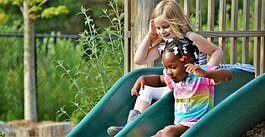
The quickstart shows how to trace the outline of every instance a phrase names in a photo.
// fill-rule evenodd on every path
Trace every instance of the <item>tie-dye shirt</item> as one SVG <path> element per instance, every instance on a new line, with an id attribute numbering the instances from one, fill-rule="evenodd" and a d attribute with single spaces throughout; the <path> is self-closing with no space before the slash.
<path id="1" fill-rule="evenodd" d="M 176 83 L 167 75 L 165 75 L 165 80 L 167 84 L 174 92 L 173 91 L 175 101 L 174 108 L 174 118 L 175 116 L 174 124 L 180 124 L 184 126 L 190 127 L 194 124 L 213 107 L 214 101 L 214 86 L 216 83 L 215 84 L 214 80 L 203 77 L 199 77 L 192 74 L 189 74 L 185 80 L 180 82 Z M 202 69 L 207 70 L 211 70 L 216 69 L 216 67 L 210 66 L 201 66 Z"/>

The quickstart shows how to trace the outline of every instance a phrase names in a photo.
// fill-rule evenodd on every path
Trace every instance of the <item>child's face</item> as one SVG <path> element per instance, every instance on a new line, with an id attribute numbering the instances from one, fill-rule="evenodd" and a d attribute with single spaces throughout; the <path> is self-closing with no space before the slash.
<path id="1" fill-rule="evenodd" d="M 170 27 L 170 25 L 166 20 L 159 18 L 161 17 L 157 17 L 155 18 L 154 19 L 154 23 L 156 30 L 157 33 L 159 37 L 160 37 L 165 41 L 166 41 L 174 37 L 176 37 L 176 36 Z"/>
<path id="2" fill-rule="evenodd" d="M 171 77 L 172 80 L 177 83 L 178 82 L 183 81 L 186 77 L 189 74 L 186 72 L 186 68 L 183 66 L 187 63 L 187 59 L 184 61 L 180 61 L 180 58 L 177 56 L 172 52 L 164 52 L 162 56 L 162 60 L 163 64 L 166 69 L 166 74 Z"/>

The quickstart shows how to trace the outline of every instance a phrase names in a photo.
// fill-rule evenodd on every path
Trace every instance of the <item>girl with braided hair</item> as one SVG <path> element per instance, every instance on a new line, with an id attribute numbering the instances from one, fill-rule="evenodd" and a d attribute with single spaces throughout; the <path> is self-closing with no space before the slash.
<path id="1" fill-rule="evenodd" d="M 138 88 L 145 88 L 144 84 L 145 85 L 155 87 L 159 87 L 168 86 L 173 92 L 174 97 L 175 101 L 174 108 L 174 125 L 170 125 L 159 131 L 154 137 L 167 136 L 179 136 L 183 134 L 186 130 L 192 126 L 206 114 L 213 107 L 214 97 L 214 85 L 219 83 L 221 81 L 226 81 L 232 79 L 233 75 L 229 70 L 221 68 L 215 66 L 201 65 L 203 66 L 196 65 L 199 55 L 199 51 L 196 45 L 194 45 L 192 41 L 185 37 L 184 39 L 178 38 L 174 38 L 169 40 L 165 43 L 165 47 L 161 51 L 162 59 L 162 63 L 165 69 L 165 74 L 161 75 L 147 75 L 139 77 L 132 88 L 131 93 L 134 95 L 138 94 Z"/>

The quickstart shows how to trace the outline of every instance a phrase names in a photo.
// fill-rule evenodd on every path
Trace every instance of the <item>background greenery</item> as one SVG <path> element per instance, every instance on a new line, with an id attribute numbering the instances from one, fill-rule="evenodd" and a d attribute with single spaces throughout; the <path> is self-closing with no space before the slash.
<path id="1" fill-rule="evenodd" d="M 22 39 L 18 38 L 2 38 L 1 36 L 0 41 L 0 57 L 1 66 L 0 69 L 0 88 L 1 86 L 0 93 L 0 105 L 1 103 L 0 112 L 0 119 L 3 120 L 10 120 L 23 117 L 23 70 L 22 66 L 23 60 L 22 56 L 23 50 L 23 43 Z M 0 29 L 5 31 L 3 32 L 21 31 L 21 29 L 16 29 L 18 28 L 14 25 L 15 26 L 0 26 L 1 28 Z"/>
<path id="2" fill-rule="evenodd" d="M 74 42 L 70 40 L 65 39 L 61 39 L 54 43 L 53 40 L 44 39 L 42 40 L 38 39 L 36 42 L 37 52 L 37 85 L 38 107 L 38 120 L 59 120 L 56 115 L 56 111 L 64 104 L 69 104 L 69 101 L 75 93 L 69 92 L 69 87 L 67 87 L 67 81 L 60 80 L 60 74 L 58 74 L 55 61 L 64 58 L 68 63 L 74 64 L 74 60 L 78 62 L 82 62 L 82 51 L 80 50 L 80 46 L 75 46 Z M 23 104 L 23 60 L 23 38 L 1 38 L 0 49 L 1 54 L 0 63 L 1 61 L 0 74 L 0 95 L 1 93 L 0 99 L 1 103 L 0 112 L 0 119 L 6 121 L 18 119 L 23 119 Z M 55 81 L 60 81 L 61 83 L 60 85 Z M 6 31 L 8 29 L 14 29 L 6 27 Z M 71 54 L 71 57 L 66 58 Z"/>
<path id="3" fill-rule="evenodd" d="M 79 33 L 81 39 L 51 38 L 40 38 L 36 39 L 37 71 L 37 89 L 38 121 L 48 120 L 61 121 L 71 119 L 74 123 L 78 122 L 105 93 L 116 80 L 122 76 L 123 72 L 123 8 L 116 3 L 110 1 L 106 7 L 101 13 L 100 17 L 106 23 L 104 27 L 99 27 L 95 24 L 91 14 L 91 10 L 79 7 L 79 11 L 76 12 L 74 16 L 83 19 L 80 24 L 84 24 L 84 31 Z M 0 71 L 0 105 L 0 120 L 7 121 L 23 119 L 23 45 L 23 41 L 22 37 L 0 37 L 0 60 L 1 64 Z M 0 26 L 2 33 L 22 33 L 22 27 L 20 19 L 6 23 L 2 23 Z M 55 31 L 50 34 L 61 34 Z"/>

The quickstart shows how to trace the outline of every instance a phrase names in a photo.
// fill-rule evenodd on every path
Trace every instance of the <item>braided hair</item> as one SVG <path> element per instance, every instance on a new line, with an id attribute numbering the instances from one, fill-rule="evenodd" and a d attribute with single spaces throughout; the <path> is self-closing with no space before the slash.
<path id="1" fill-rule="evenodd" d="M 163 52 L 172 52 L 181 59 L 179 60 L 181 61 L 185 61 L 188 57 L 192 57 L 193 58 L 195 63 L 198 64 L 199 55 L 199 51 L 197 47 L 193 42 L 193 41 L 186 37 L 182 38 L 175 37 L 175 38 L 168 40 L 165 44 L 164 50 L 162 50 L 161 55 L 162 57 Z"/>

